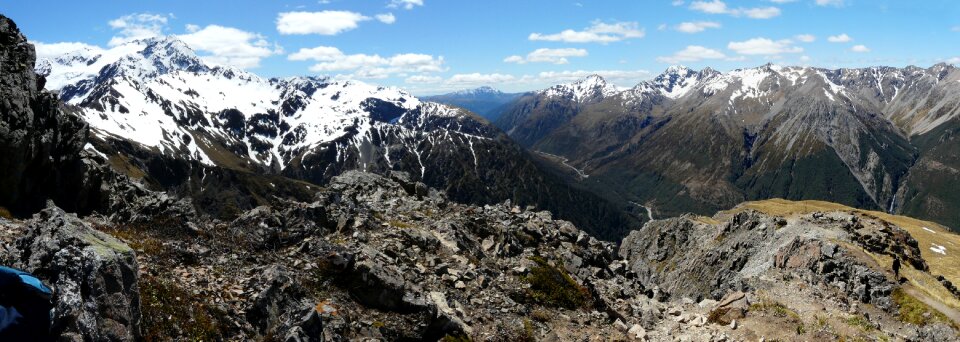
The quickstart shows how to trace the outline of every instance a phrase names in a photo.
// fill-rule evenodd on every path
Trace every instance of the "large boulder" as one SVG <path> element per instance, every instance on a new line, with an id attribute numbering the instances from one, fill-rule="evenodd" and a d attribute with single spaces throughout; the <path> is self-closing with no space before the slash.
<path id="1" fill-rule="evenodd" d="M 51 205 L 26 223 L 22 237 L 16 242 L 17 258 L 15 266 L 35 274 L 54 289 L 53 335 L 68 341 L 130 341 L 140 339 L 140 301 L 137 275 L 138 267 L 134 251 L 120 240 L 95 230 L 86 222 Z"/>

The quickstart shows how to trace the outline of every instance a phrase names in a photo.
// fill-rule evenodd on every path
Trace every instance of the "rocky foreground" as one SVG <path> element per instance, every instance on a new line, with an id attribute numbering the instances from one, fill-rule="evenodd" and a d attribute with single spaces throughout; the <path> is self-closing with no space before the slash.
<path id="1" fill-rule="evenodd" d="M 398 173 L 388 177 L 349 171 L 318 192 L 313 203 L 292 202 L 250 210 L 231 222 L 206 219 L 191 212 L 188 205 L 157 194 L 143 197 L 141 211 L 156 214 L 131 218 L 127 215 L 77 217 L 51 206 L 28 220 L 0 220 L 2 262 L 35 273 L 56 288 L 55 331 L 68 340 L 270 340 L 301 341 L 373 339 L 380 340 L 674 340 L 705 341 L 768 340 L 956 340 L 956 289 L 944 278 L 939 292 L 895 279 L 888 265 L 894 256 L 903 261 L 903 276 L 935 278 L 910 233 L 893 224 L 860 212 L 838 211 L 780 217 L 749 210 L 707 218 L 690 216 L 650 222 L 617 245 L 596 240 L 565 221 L 554 220 L 549 213 L 503 204 L 480 207 L 449 202 L 444 195 Z M 934 297 L 932 293 L 948 293 L 952 298 Z"/>

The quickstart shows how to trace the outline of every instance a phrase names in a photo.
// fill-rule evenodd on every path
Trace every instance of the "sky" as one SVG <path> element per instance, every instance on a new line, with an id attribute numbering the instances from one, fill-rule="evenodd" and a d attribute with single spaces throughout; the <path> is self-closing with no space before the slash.
<path id="1" fill-rule="evenodd" d="M 743 1 L 619 0 L 302 0 L 249 1 L 245 0 L 31 1 L 0 0 L 0 13 L 13 19 L 37 48 L 39 57 L 54 56 L 80 48 L 109 49 L 134 39 L 176 34 L 208 62 L 237 66 L 265 77 L 330 76 L 402 88 L 422 96 L 487 85 L 509 92 L 536 90 L 597 73 L 618 86 L 628 87 L 655 76 L 671 65 L 683 65 L 697 69 L 709 67 L 722 71 L 758 66 L 767 63 L 835 68 L 875 66 L 928 66 L 941 62 L 960 64 L 960 2 L 953 0 L 747 0 Z"/>

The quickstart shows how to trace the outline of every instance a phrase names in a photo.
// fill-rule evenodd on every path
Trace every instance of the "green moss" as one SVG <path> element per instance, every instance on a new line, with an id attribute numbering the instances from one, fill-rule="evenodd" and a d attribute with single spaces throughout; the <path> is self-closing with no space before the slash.
<path id="1" fill-rule="evenodd" d="M 769 299 L 763 299 L 756 303 L 750 305 L 750 311 L 763 312 L 770 314 L 776 317 L 788 318 L 800 321 L 800 315 L 795 311 L 787 307 L 783 304 Z"/>
<path id="2" fill-rule="evenodd" d="M 900 287 L 893 292 L 891 296 L 898 307 L 899 317 L 901 321 L 921 326 L 936 322 L 942 322 L 951 323 L 950 319 L 940 312 L 930 307 L 918 299 L 906 293 Z"/>
<path id="3" fill-rule="evenodd" d="M 194 341 L 212 341 L 221 339 L 221 329 L 223 325 L 218 318 L 225 317 L 224 313 L 200 301 L 187 291 L 181 288 L 171 281 L 159 279 L 155 277 L 147 276 L 139 281 L 142 316 L 141 327 L 145 341 L 187 340 Z"/>
<path id="4" fill-rule="evenodd" d="M 853 316 L 847 317 L 844 321 L 849 325 L 860 329 L 865 332 L 873 331 L 875 328 L 865 317 L 858 315 Z"/>
<path id="5" fill-rule="evenodd" d="M 538 265 L 531 269 L 530 273 L 521 279 L 531 285 L 526 294 L 534 301 L 543 305 L 570 309 L 574 309 L 586 306 L 590 299 L 589 292 L 583 287 L 578 284 L 566 272 L 551 265 L 544 259 L 540 257 L 533 257 L 529 258 Z"/>

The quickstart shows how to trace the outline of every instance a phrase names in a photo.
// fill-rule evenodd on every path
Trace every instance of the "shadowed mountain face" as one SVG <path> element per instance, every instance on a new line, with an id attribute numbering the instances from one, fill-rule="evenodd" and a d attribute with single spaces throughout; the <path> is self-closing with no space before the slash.
<path id="1" fill-rule="evenodd" d="M 346 171 L 357 170 L 385 174 L 400 170 L 432 187 L 447 191 L 453 200 L 482 204 L 507 201 L 552 210 L 559 217 L 570 220 L 601 237 L 615 240 L 639 222 L 597 196 L 565 184 L 560 178 L 543 171 L 526 152 L 488 121 L 463 108 L 421 100 L 399 89 L 380 87 L 359 82 L 307 77 L 268 80 L 243 70 L 206 63 L 175 36 L 134 41 L 106 51 L 79 51 L 37 63 L 36 71 L 45 76 L 64 102 L 77 107 L 78 114 L 90 125 L 91 141 L 84 149 L 110 160 L 116 167 L 154 187 L 193 197 L 200 208 L 215 216 L 229 218 L 240 212 L 268 202 L 277 187 L 300 198 L 312 191 L 306 183 L 322 185 Z"/>
<path id="2" fill-rule="evenodd" d="M 816 68 L 767 66 L 722 73 L 709 69 L 698 71 L 674 66 L 659 76 L 625 91 L 617 91 L 596 77 L 522 96 L 498 119 L 498 125 L 526 148 L 565 159 L 565 168 L 577 169 L 582 183 L 625 203 L 632 202 L 649 207 L 661 215 L 675 215 L 687 211 L 708 212 L 730 207 L 745 200 L 781 197 L 791 199 L 823 199 L 865 208 L 882 209 L 936 220 L 960 228 L 960 215 L 956 214 L 960 199 L 936 183 L 954 180 L 957 171 L 953 138 L 960 112 L 960 73 L 952 66 L 939 64 L 927 69 L 914 67 L 825 70 Z"/>

